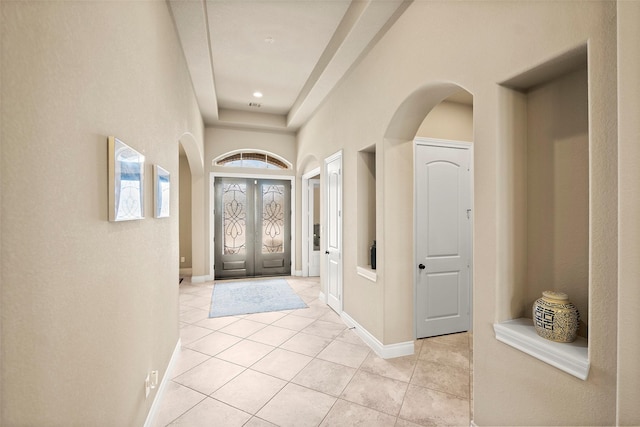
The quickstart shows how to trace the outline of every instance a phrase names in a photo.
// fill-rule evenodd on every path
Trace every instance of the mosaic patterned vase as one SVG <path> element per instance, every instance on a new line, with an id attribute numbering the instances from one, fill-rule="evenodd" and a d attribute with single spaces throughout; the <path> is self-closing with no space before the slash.
<path id="1" fill-rule="evenodd" d="M 555 342 L 572 342 L 576 339 L 580 316 L 578 311 L 574 304 L 570 302 L 567 294 L 561 292 L 549 291 L 544 291 L 542 297 L 535 301 L 533 308 L 533 319 L 536 332 L 542 337 Z"/>

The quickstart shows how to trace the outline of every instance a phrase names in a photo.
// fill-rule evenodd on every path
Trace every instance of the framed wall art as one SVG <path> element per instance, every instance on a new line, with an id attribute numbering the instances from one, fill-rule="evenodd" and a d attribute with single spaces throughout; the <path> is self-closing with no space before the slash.
<path id="1" fill-rule="evenodd" d="M 170 173 L 159 165 L 154 165 L 154 181 L 155 217 L 158 218 L 165 218 L 170 216 Z"/>
<path id="2" fill-rule="evenodd" d="M 137 220 L 144 218 L 144 184 L 145 156 L 118 139 L 111 136 L 108 140 L 109 202 L 109 221 L 118 221 Z"/>

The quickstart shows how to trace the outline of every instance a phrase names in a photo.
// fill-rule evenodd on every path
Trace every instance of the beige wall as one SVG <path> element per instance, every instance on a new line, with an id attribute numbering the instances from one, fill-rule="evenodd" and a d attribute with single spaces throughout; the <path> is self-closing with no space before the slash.
<path id="1" fill-rule="evenodd" d="M 450 102 L 445 100 L 432 109 L 421 124 L 416 134 L 417 137 L 422 137 L 460 141 L 473 142 L 473 106 L 454 102 Z"/>
<path id="2" fill-rule="evenodd" d="M 546 290 L 555 290 L 567 293 L 580 312 L 582 327 L 579 334 L 586 337 L 589 317 L 589 139 L 587 69 L 581 69 L 555 79 L 551 82 L 535 88 L 527 94 L 527 276 L 527 297 L 525 311 L 521 316 L 532 318 L 531 305 Z"/>
<path id="3" fill-rule="evenodd" d="M 317 187 L 314 190 L 314 202 L 313 200 L 314 206 L 314 224 L 319 223 L 321 215 L 321 194 L 320 189 L 321 188 Z"/>
<path id="4" fill-rule="evenodd" d="M 640 352 L 640 313 L 638 309 L 640 305 L 640 209 L 640 123 L 640 79 L 640 56 L 638 52 L 638 40 L 640 40 L 640 2 L 622 1 L 618 3 L 617 17 L 618 21 L 618 120 L 619 168 L 618 172 L 619 206 L 619 285 L 618 350 L 618 384 L 617 425 L 635 426 L 640 425 L 640 405 L 638 405 L 640 389 L 640 367 L 637 356 Z"/>
<path id="5" fill-rule="evenodd" d="M 179 229 L 180 251 L 180 257 L 185 257 L 185 262 L 180 262 L 180 269 L 192 268 L 192 201 L 191 170 L 186 156 L 179 156 Z"/>
<path id="6" fill-rule="evenodd" d="M 357 213 L 356 198 L 344 197 L 344 310 L 385 345 L 413 339 L 413 257 L 413 218 L 412 207 L 412 139 L 430 109 L 462 87 L 474 95 L 473 122 L 475 202 L 474 235 L 474 419 L 478 425 L 585 424 L 609 425 L 615 423 L 616 391 L 616 339 L 610 328 L 617 323 L 617 191 L 615 44 L 616 40 L 616 4 L 612 2 L 413 2 L 396 23 L 328 99 L 299 134 L 298 158 L 314 157 L 321 159 L 340 149 L 344 150 L 344 195 L 356 194 L 356 151 L 376 143 L 377 231 L 379 257 L 378 280 L 375 284 L 356 275 L 355 236 Z M 508 120 L 511 107 L 522 109 L 522 101 L 513 93 L 509 98 L 499 84 L 584 43 L 589 39 L 589 106 L 590 182 L 589 351 L 591 369 L 588 381 L 582 381 L 495 340 L 493 323 L 509 318 L 513 296 L 520 301 L 526 292 L 521 282 L 514 291 L 514 282 L 526 277 L 526 262 L 522 262 L 522 250 L 511 251 L 513 242 L 526 233 L 522 197 L 524 180 L 511 180 L 521 170 L 526 127 Z"/>
<path id="7" fill-rule="evenodd" d="M 2 317 L 2 425 L 57 426 L 81 425 L 104 426 L 142 426 L 156 392 L 145 399 L 144 380 L 149 371 L 159 369 L 161 379 L 178 339 L 178 191 L 171 191 L 171 218 L 153 219 L 152 164 L 159 164 L 178 177 L 178 138 L 190 131 L 202 149 L 203 126 L 166 2 L 1 2 L 2 11 L 2 225 Z M 114 223 L 107 221 L 107 137 L 111 134 L 146 155 L 145 220 Z"/>

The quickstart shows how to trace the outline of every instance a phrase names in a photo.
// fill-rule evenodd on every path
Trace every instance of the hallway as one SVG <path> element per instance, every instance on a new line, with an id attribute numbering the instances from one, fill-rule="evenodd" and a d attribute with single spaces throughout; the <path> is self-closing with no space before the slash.
<path id="1" fill-rule="evenodd" d="M 208 319 L 208 312 L 213 283 L 191 284 L 186 278 L 180 286 L 180 331 L 182 350 L 173 370 L 153 425 L 205 426 L 349 426 L 353 425 L 382 426 L 453 425 L 468 426 L 470 421 L 472 360 L 471 349 L 472 334 L 464 333 L 416 341 L 416 353 L 411 356 L 385 360 L 380 358 L 330 309 L 318 299 L 320 287 L 318 278 L 288 277 L 288 283 L 309 306 L 305 309 Z"/>

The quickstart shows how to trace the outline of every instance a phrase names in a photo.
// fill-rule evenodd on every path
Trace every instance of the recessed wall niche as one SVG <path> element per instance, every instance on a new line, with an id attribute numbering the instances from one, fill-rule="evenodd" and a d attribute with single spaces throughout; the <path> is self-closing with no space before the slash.
<path id="1" fill-rule="evenodd" d="M 370 249 L 376 237 L 376 155 L 375 144 L 358 152 L 357 167 L 357 208 L 358 212 L 357 233 L 357 254 L 358 272 L 362 275 L 370 279 L 375 280 L 375 275 L 371 265 Z"/>
<path id="2" fill-rule="evenodd" d="M 587 47 L 581 46 L 502 83 L 501 112 L 502 143 L 499 158 L 503 231 L 502 238 L 506 254 L 503 287 L 500 291 L 502 304 L 499 314 L 502 321 L 519 318 L 532 318 L 532 304 L 546 289 L 567 293 L 580 312 L 581 326 L 578 333 L 582 338 L 588 335 L 589 311 L 589 133 Z M 586 363 L 586 340 L 580 338 L 575 346 L 582 347 Z"/>

